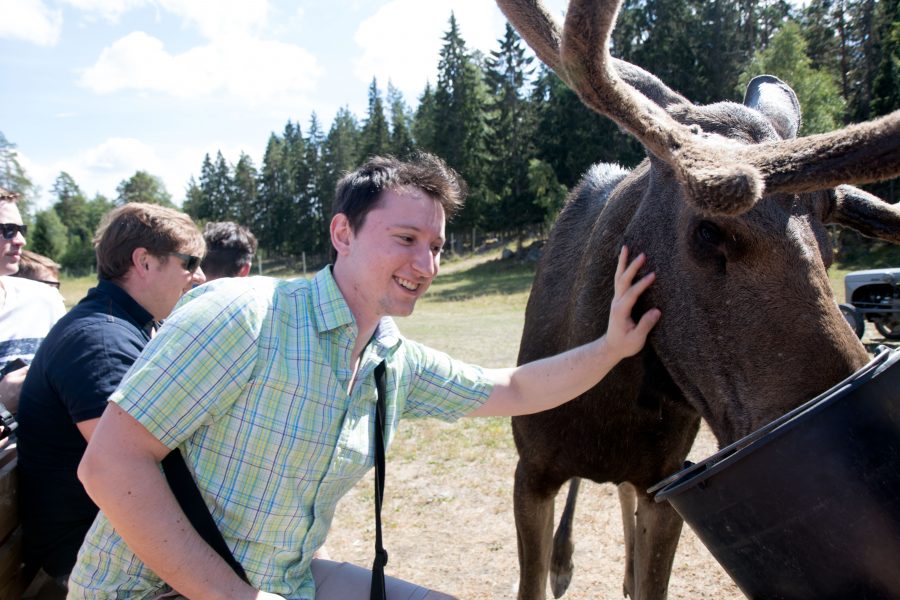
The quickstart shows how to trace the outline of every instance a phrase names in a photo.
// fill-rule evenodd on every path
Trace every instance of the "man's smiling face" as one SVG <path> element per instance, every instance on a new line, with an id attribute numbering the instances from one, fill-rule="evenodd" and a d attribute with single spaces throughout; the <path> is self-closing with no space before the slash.
<path id="1" fill-rule="evenodd" d="M 341 271 L 349 276 L 343 280 L 342 291 L 359 324 L 375 321 L 384 316 L 407 316 L 412 313 L 416 300 L 424 294 L 439 271 L 440 255 L 445 239 L 445 215 L 441 204 L 417 188 L 408 186 L 384 190 L 376 207 L 367 214 L 362 225 L 355 231 L 349 233 L 349 242 L 338 258 Z"/>

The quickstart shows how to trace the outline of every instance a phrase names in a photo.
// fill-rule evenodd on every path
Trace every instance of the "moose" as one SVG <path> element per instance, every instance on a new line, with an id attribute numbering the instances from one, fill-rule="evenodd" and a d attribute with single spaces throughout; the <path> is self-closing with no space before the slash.
<path id="1" fill-rule="evenodd" d="M 900 175 L 900 112 L 826 134 L 797 138 L 801 111 L 794 91 L 774 76 L 759 76 L 749 84 L 743 104 L 727 102 L 696 106 L 643 69 L 609 56 L 608 44 L 621 2 L 570 0 L 562 29 L 538 0 L 497 0 L 504 14 L 533 50 L 591 109 L 610 118 L 642 143 L 649 157 L 631 171 L 612 165 L 594 165 L 571 193 L 552 230 L 534 279 L 518 359 L 520 364 L 566 350 L 605 333 L 617 253 L 624 243 L 633 253 L 644 252 L 657 279 L 635 308 L 636 315 L 655 305 L 663 314 L 641 354 L 621 362 L 602 382 L 576 400 L 544 413 L 511 419 L 519 456 L 513 490 L 520 570 L 519 599 L 543 599 L 549 574 L 555 597 L 563 595 L 572 577 L 572 517 L 580 478 L 617 484 L 624 523 L 626 558 L 624 594 L 638 600 L 664 598 L 683 521 L 667 503 L 656 503 L 645 490 L 681 468 L 703 418 L 724 447 L 842 380 L 867 362 L 869 354 L 842 317 L 825 273 L 834 256 L 825 225 L 837 223 L 869 236 L 900 243 L 900 209 L 852 186 Z M 554 497 L 569 479 L 572 483 L 561 524 L 553 541 Z"/>

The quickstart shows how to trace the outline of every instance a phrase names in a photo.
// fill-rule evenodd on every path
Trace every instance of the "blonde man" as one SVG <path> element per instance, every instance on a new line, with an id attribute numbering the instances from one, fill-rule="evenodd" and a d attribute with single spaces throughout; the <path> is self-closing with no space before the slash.
<path id="1" fill-rule="evenodd" d="M 206 247 L 200 232 L 188 216 L 176 210 L 152 204 L 130 203 L 109 212 L 101 222 L 94 239 L 99 280 L 97 286 L 54 326 L 35 356 L 22 390 L 19 415 L 19 458 L 21 507 L 26 566 L 33 570 L 40 568 L 64 586 L 84 536 L 98 510 L 85 492 L 76 475 L 77 467 L 110 395 L 152 337 L 159 322 L 167 317 L 183 293 L 205 280 L 199 265 Z"/>

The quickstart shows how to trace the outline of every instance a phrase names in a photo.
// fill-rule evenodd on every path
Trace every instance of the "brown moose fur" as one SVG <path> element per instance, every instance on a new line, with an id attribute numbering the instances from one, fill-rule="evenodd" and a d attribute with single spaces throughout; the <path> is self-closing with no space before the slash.
<path id="1" fill-rule="evenodd" d="M 612 165 L 595 165 L 572 193 L 551 234 L 534 281 L 519 356 L 520 363 L 554 354 L 601 336 L 606 329 L 617 253 L 622 244 L 645 254 L 658 279 L 641 300 L 636 313 L 655 305 L 663 315 L 642 353 L 621 363 L 597 386 L 574 401 L 547 412 L 513 419 L 513 432 L 519 453 L 514 496 L 520 566 L 519 599 L 543 599 L 549 570 L 557 598 L 571 578 L 571 515 L 568 505 L 552 551 L 553 499 L 567 480 L 581 478 L 620 484 L 626 540 L 625 593 L 640 600 L 664 598 L 682 521 L 666 502 L 657 504 L 643 491 L 680 468 L 703 417 L 723 445 L 736 440 L 851 374 L 869 358 L 838 310 L 825 272 L 833 257 L 825 224 L 836 223 L 882 239 L 900 243 L 900 211 L 865 192 L 839 183 L 868 181 L 900 174 L 900 113 L 834 133 L 799 139 L 781 139 L 796 132 L 800 117 L 795 94 L 777 79 L 765 76 L 751 83 L 746 106 L 731 102 L 697 107 L 639 68 L 609 57 L 604 50 L 618 8 L 614 2 L 596 8 L 587 0 L 571 0 L 563 35 L 546 11 L 535 0 L 497 0 L 510 20 L 541 58 L 578 92 L 585 102 L 639 138 L 651 156 L 630 173 Z"/>

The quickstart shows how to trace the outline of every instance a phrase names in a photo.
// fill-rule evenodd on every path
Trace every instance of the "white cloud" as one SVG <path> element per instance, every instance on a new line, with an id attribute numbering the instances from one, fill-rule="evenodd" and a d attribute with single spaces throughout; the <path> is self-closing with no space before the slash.
<path id="1" fill-rule="evenodd" d="M 62 26 L 62 12 L 58 10 L 51 10 L 40 0 L 0 0 L 0 38 L 15 39 L 26 41 L 42 46 L 53 46 L 58 42 Z"/>
<path id="2" fill-rule="evenodd" d="M 234 36 L 239 36 L 258 31 L 266 25 L 269 11 L 269 1 L 257 0 L 252 1 L 240 0 L 62 0 L 67 4 L 89 15 L 98 15 L 109 21 L 116 22 L 127 11 L 149 5 L 154 6 L 180 17 L 184 22 L 193 26 L 207 39 L 217 39 Z"/>
<path id="3" fill-rule="evenodd" d="M 206 97 L 224 94 L 248 103 L 287 101 L 312 91 L 322 71 L 314 56 L 304 49 L 294 45 L 245 37 L 217 41 L 177 54 L 170 54 L 160 40 L 143 32 L 132 32 L 103 50 L 97 62 L 82 72 L 80 84 L 98 93 L 132 90 L 156 92 L 182 98 Z"/>
<path id="4" fill-rule="evenodd" d="M 116 21 L 126 12 L 130 10 L 147 4 L 149 0 L 64 0 L 66 4 L 81 11 L 94 15 L 96 14 L 109 21 Z"/>
<path id="5" fill-rule="evenodd" d="M 362 51 L 356 62 L 354 73 L 359 80 L 368 83 L 375 75 L 383 91 L 389 79 L 409 98 L 416 97 L 424 88 L 426 80 L 435 85 L 440 49 L 444 44 L 443 37 L 448 30 L 451 11 L 455 16 L 461 35 L 469 49 L 478 49 L 485 53 L 497 48 L 505 25 L 505 18 L 494 3 L 481 0 L 392 0 L 382 5 L 376 13 L 361 23 L 353 38 Z M 550 0 L 547 4 L 552 15 L 560 15 L 566 0 Z"/>
<path id="6" fill-rule="evenodd" d="M 242 36 L 260 31 L 267 23 L 270 2 L 259 0 L 157 0 L 164 9 L 182 17 L 186 21 L 198 27 L 200 33 L 208 39 L 216 40 Z"/>
<path id="7" fill-rule="evenodd" d="M 197 177 L 204 155 L 209 154 L 214 161 L 219 150 L 230 164 L 236 163 L 242 151 L 251 156 L 257 152 L 248 148 L 212 140 L 199 145 L 175 144 L 172 148 L 154 147 L 133 138 L 120 138 L 112 137 L 95 146 L 77 151 L 74 155 L 49 163 L 36 162 L 20 152 L 17 157 L 20 163 L 40 190 L 40 196 L 34 209 L 41 210 L 51 207 L 57 201 L 52 192 L 53 183 L 63 170 L 70 175 L 89 199 L 99 192 L 111 200 L 117 196 L 116 189 L 121 182 L 131 177 L 140 169 L 160 178 L 176 205 L 183 201 L 187 185 L 191 176 Z"/>

